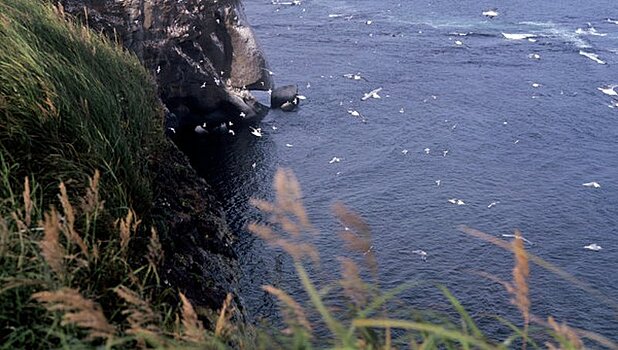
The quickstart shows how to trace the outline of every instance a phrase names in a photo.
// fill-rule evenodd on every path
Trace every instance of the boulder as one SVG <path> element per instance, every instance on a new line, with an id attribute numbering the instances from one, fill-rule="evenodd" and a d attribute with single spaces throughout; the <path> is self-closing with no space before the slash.
<path id="1" fill-rule="evenodd" d="M 273 90 L 271 94 L 271 108 L 280 108 L 285 111 L 291 111 L 295 109 L 299 102 L 298 97 L 298 89 L 297 85 L 285 85 L 287 86 L 280 87 Z"/>

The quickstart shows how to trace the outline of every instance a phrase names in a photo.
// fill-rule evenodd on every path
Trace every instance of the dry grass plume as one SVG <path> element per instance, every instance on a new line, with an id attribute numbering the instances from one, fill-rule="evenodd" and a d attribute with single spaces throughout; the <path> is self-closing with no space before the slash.
<path id="1" fill-rule="evenodd" d="M 159 315 L 154 312 L 147 301 L 143 300 L 137 293 L 122 285 L 121 285 L 114 289 L 117 295 L 121 298 L 128 304 L 128 308 L 122 311 L 122 314 L 126 316 L 130 327 L 127 333 L 135 335 L 146 334 L 150 337 L 157 337 L 161 332 L 157 325 L 159 323 L 160 319 Z"/>
<path id="2" fill-rule="evenodd" d="M 65 222 L 63 232 L 66 236 L 67 240 L 76 244 L 87 259 L 90 256 L 88 248 L 80 236 L 75 229 L 75 213 L 73 207 L 70 202 L 68 197 L 67 190 L 63 182 L 61 182 L 59 186 L 60 192 L 59 198 L 63 209 Z"/>
<path id="3" fill-rule="evenodd" d="M 221 309 L 216 323 L 215 330 L 215 337 L 222 337 L 227 330 L 231 328 L 229 321 L 234 310 L 230 308 L 233 297 L 232 293 L 228 293 Z"/>
<path id="4" fill-rule="evenodd" d="M 179 293 L 180 298 L 182 302 L 181 317 L 184 328 L 183 337 L 186 340 L 191 342 L 200 343 L 205 341 L 205 330 L 202 324 L 199 320 L 197 315 L 192 305 L 183 293 Z"/>
<path id="5" fill-rule="evenodd" d="M 311 334 L 312 328 L 310 323 L 302 306 L 289 295 L 283 291 L 271 285 L 266 285 L 261 288 L 273 296 L 275 296 L 285 307 L 283 315 L 285 321 L 288 326 L 291 327 L 299 326 L 306 330 L 308 334 Z"/>
<path id="6" fill-rule="evenodd" d="M 31 296 L 38 302 L 44 304 L 47 310 L 51 312 L 59 311 L 63 313 L 61 325 L 74 325 L 88 331 L 88 339 L 103 338 L 109 339 L 113 337 L 115 333 L 115 329 L 107 320 L 101 309 L 100 305 L 91 300 L 84 297 L 77 290 L 70 288 L 63 288 L 54 292 L 49 291 L 39 292 Z"/>
<path id="7" fill-rule="evenodd" d="M 64 260 L 66 253 L 65 249 L 60 243 L 60 239 L 59 235 L 61 226 L 58 213 L 55 208 L 52 207 L 50 212 L 44 214 L 44 221 L 40 225 L 44 230 L 44 235 L 42 241 L 38 244 L 40 244 L 41 253 L 44 259 L 51 269 L 61 278 L 63 278 L 65 274 Z"/>

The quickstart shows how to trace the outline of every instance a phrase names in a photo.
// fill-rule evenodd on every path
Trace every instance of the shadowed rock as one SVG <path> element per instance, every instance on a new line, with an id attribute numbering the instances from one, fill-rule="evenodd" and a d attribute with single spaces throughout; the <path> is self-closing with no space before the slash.
<path id="1" fill-rule="evenodd" d="M 285 111 L 291 111 L 295 109 L 298 104 L 298 87 L 295 85 L 287 85 L 273 90 L 271 96 L 271 108 L 280 108 Z"/>
<path id="2" fill-rule="evenodd" d="M 62 0 L 66 11 L 82 18 L 86 17 L 88 23 L 93 29 L 104 32 L 108 37 L 116 39 L 138 56 L 143 63 L 153 74 L 159 87 L 160 96 L 170 111 L 178 117 L 181 127 L 191 128 L 205 124 L 215 126 L 228 121 L 239 122 L 258 120 L 266 114 L 267 109 L 256 101 L 247 89 L 268 90 L 274 86 L 264 57 L 257 40 L 245 17 L 242 5 L 239 0 L 186 0 L 182 1 L 162 0 Z"/>

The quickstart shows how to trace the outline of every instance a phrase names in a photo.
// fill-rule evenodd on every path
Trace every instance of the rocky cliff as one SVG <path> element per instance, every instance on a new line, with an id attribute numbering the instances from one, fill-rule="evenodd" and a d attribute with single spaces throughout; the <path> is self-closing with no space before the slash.
<path id="1" fill-rule="evenodd" d="M 265 60 L 257 41 L 244 15 L 242 4 L 237 0 L 123 0 L 62 0 L 64 10 L 86 22 L 91 28 L 104 33 L 111 39 L 119 42 L 135 54 L 152 74 L 156 81 L 161 99 L 169 110 L 167 124 L 175 134 L 191 133 L 196 125 L 215 127 L 230 121 L 236 124 L 260 119 L 267 110 L 250 95 L 250 90 L 269 90 L 273 85 Z M 200 307 L 212 310 L 221 306 L 227 292 L 235 290 L 237 265 L 232 247 L 234 239 L 228 230 L 223 216 L 207 184 L 191 169 L 187 160 L 176 148 L 171 145 L 153 156 L 156 192 L 152 216 L 166 224 L 162 228 L 163 246 L 166 256 L 163 269 L 164 281 L 182 290 Z"/>
<path id="2" fill-rule="evenodd" d="M 93 28 L 120 42 L 127 48 L 135 53 L 156 79 L 163 102 L 176 117 L 171 126 L 176 129 L 191 128 L 205 123 L 209 127 L 216 127 L 225 122 L 239 122 L 258 119 L 267 111 L 250 94 L 249 90 L 269 90 L 273 85 L 265 60 L 256 38 L 245 17 L 242 5 L 239 0 L 93 0 L 62 0 L 65 10 L 85 20 Z"/>

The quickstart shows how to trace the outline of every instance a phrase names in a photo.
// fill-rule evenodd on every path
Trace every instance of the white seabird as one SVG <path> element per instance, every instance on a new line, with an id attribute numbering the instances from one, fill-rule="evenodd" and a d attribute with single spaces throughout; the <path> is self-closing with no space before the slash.
<path id="1" fill-rule="evenodd" d="M 460 199 L 452 198 L 453 199 L 449 199 L 448 202 L 452 204 L 461 205 L 466 205 L 464 201 Z"/>
<path id="2" fill-rule="evenodd" d="M 430 148 L 425 148 L 424 151 L 427 155 L 428 154 L 430 153 Z"/>
<path id="3" fill-rule="evenodd" d="M 414 254 L 420 255 L 422 260 L 425 261 L 427 260 L 428 253 L 423 250 L 419 250 L 421 249 L 412 251 L 413 255 Z"/>
<path id="4" fill-rule="evenodd" d="M 491 207 L 495 206 L 501 202 L 497 201 L 495 202 L 493 202 L 488 205 L 488 208 L 493 208 Z"/>
<path id="5" fill-rule="evenodd" d="M 400 152 L 404 155 L 406 155 L 409 151 L 407 149 L 405 149 Z"/>
<path id="6" fill-rule="evenodd" d="M 262 135 L 261 128 L 256 128 L 258 129 L 251 127 L 250 126 L 251 131 L 251 135 L 252 134 L 257 137 L 262 137 Z"/>
<path id="7" fill-rule="evenodd" d="M 491 10 L 486 10 L 482 12 L 482 15 L 491 19 L 495 18 L 495 17 L 499 16 L 499 14 L 496 9 L 489 9 Z"/>
<path id="8" fill-rule="evenodd" d="M 346 78 L 357 81 L 362 80 L 368 81 L 367 80 L 367 79 L 361 76 L 360 73 L 355 73 L 357 74 L 344 74 L 343 76 Z"/>
<path id="9" fill-rule="evenodd" d="M 613 85 L 609 85 L 597 88 L 600 91 L 607 95 L 612 96 L 618 96 L 618 92 L 616 91 L 615 90 L 618 85 L 614 84 Z"/>
<path id="10" fill-rule="evenodd" d="M 520 235 L 521 236 L 517 236 L 513 234 L 502 234 L 502 238 L 503 237 L 517 238 L 520 239 L 525 242 L 529 244 L 534 245 L 532 242 Z"/>
<path id="11" fill-rule="evenodd" d="M 601 246 L 595 243 L 591 244 L 586 246 L 584 246 L 584 249 L 595 251 L 599 251 L 603 249 Z"/>
<path id="12" fill-rule="evenodd" d="M 355 110 L 348 110 L 347 113 L 354 117 L 359 117 L 363 123 L 366 123 L 367 121 L 365 117 L 359 112 Z"/>
<path id="13" fill-rule="evenodd" d="M 599 188 L 602 186 L 599 183 L 595 182 L 590 182 L 582 184 L 582 186 L 595 188 Z"/>
<path id="14" fill-rule="evenodd" d="M 329 164 L 338 163 L 342 160 L 341 159 L 337 157 L 333 157 L 329 162 Z"/>
<path id="15" fill-rule="evenodd" d="M 378 93 L 382 91 L 382 87 L 375 89 L 365 94 L 364 95 L 361 99 L 363 101 L 365 101 L 370 98 L 378 99 L 382 98 L 381 97 Z"/>

